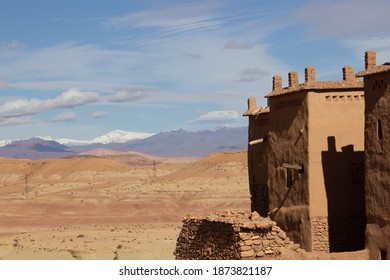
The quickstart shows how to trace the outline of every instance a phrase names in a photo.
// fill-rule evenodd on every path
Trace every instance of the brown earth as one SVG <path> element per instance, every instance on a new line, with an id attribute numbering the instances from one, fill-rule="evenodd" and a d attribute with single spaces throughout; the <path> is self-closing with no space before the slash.
<path id="1" fill-rule="evenodd" d="M 203 215 L 222 210 L 248 210 L 250 206 L 249 200 L 246 156 L 246 152 L 215 154 L 195 162 L 191 159 L 163 160 L 151 165 L 144 162 L 144 155 L 139 155 L 143 162 L 138 162 L 127 153 L 125 161 L 120 154 L 115 159 L 99 158 L 95 155 L 62 159 L 41 160 L 37 161 L 23 160 L 0 159 L 0 259 L 174 259 L 173 253 L 183 217 L 189 213 Z M 366 259 L 366 251 L 346 254 L 340 257 L 333 254 L 317 255 L 307 254 L 301 258 L 318 259 Z"/>

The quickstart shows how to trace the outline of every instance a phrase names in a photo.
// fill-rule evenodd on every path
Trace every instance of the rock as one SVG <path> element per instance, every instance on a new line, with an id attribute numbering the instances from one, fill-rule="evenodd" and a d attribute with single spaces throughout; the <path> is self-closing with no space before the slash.
<path id="1" fill-rule="evenodd" d="M 262 245 L 262 240 L 260 239 L 256 239 L 251 241 L 254 243 L 252 244 L 257 245 Z"/>
<path id="2" fill-rule="evenodd" d="M 279 233 L 281 229 L 277 226 L 273 226 L 272 229 L 273 232 Z"/>
<path id="3" fill-rule="evenodd" d="M 254 251 L 252 250 L 248 251 L 241 252 L 241 258 L 253 257 L 254 255 Z"/>
<path id="4" fill-rule="evenodd" d="M 295 251 L 300 248 L 300 245 L 298 244 L 292 243 L 288 245 L 287 248 L 291 250 Z"/>
<path id="5" fill-rule="evenodd" d="M 242 252 L 245 251 L 247 251 L 252 250 L 251 246 L 242 246 L 240 247 Z"/>
<path id="6" fill-rule="evenodd" d="M 251 213 L 250 219 L 253 221 L 259 221 L 263 219 L 259 214 L 257 211 L 255 211 Z"/>
<path id="7" fill-rule="evenodd" d="M 284 241 L 282 239 L 278 238 L 276 238 L 276 240 L 275 240 L 277 245 L 281 245 L 280 246 L 284 244 Z"/>
<path id="8" fill-rule="evenodd" d="M 253 242 L 250 238 L 249 240 L 246 240 L 244 241 L 245 245 L 250 246 L 254 243 Z"/>
<path id="9" fill-rule="evenodd" d="M 264 257 L 265 255 L 266 254 L 262 251 L 258 251 L 260 252 L 256 252 L 256 257 Z"/>
<path id="10" fill-rule="evenodd" d="M 280 231 L 278 234 L 278 237 L 282 239 L 283 240 L 285 240 L 287 237 L 286 233 L 284 231 Z"/>
<path id="11" fill-rule="evenodd" d="M 246 240 L 252 239 L 251 238 L 249 234 L 240 232 L 239 235 L 240 239 L 245 241 Z"/>

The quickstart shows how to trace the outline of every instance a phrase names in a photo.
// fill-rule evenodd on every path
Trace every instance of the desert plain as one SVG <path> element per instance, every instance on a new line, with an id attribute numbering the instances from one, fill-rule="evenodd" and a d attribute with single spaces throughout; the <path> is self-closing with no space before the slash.
<path id="1" fill-rule="evenodd" d="M 129 260 L 143 260 L 154 259 L 165 260 L 174 259 L 174 252 L 181 225 L 182 218 L 189 214 L 203 215 L 226 210 L 250 210 L 250 197 L 248 189 L 247 159 L 246 152 L 215 153 L 204 158 L 160 158 L 138 153 L 121 153 L 100 149 L 79 156 L 61 159 L 31 160 L 0 159 L 0 259 L 9 259 L 28 260 L 33 259 L 46 260 L 50 259 L 63 260 L 73 259 L 108 260 L 122 259 Z M 280 256 L 287 259 L 368 259 L 368 252 L 364 250 L 356 252 L 334 253 L 302 253 L 298 256 Z"/>

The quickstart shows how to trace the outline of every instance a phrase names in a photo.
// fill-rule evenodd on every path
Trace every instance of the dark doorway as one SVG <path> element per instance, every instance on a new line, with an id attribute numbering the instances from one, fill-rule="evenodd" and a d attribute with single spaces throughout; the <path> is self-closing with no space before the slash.
<path id="1" fill-rule="evenodd" d="M 381 258 L 379 259 L 383 260 L 387 260 L 387 251 L 385 250 L 380 250 L 380 256 Z"/>

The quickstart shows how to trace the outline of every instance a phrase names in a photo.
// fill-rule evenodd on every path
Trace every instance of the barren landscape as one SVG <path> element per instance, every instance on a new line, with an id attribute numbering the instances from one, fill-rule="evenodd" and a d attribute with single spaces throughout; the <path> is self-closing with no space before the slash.
<path id="1" fill-rule="evenodd" d="M 203 159 L 187 158 L 170 159 L 153 157 L 138 153 L 117 154 L 107 150 L 97 150 L 81 156 L 62 159 L 38 160 L 24 160 L 1 159 L 0 182 L 0 259 L 99 259 L 103 260 L 124 259 L 174 259 L 173 253 L 183 217 L 190 213 L 202 215 L 225 210 L 250 210 L 248 186 L 246 152 L 223 153 L 213 154 Z M 298 256 L 283 256 L 287 258 L 318 259 L 368 259 L 366 250 L 354 253 L 320 254 L 305 253 Z"/>
<path id="2" fill-rule="evenodd" d="M 199 160 L 192 158 L 170 159 L 148 157 L 141 154 L 130 154 L 118 156 L 109 151 L 99 150 L 91 154 L 80 157 L 36 161 L 24 160 L 1 159 L 0 182 L 1 205 L 0 216 L 0 259 L 174 259 L 173 253 L 183 217 L 188 213 L 204 214 L 223 209 L 249 209 L 249 195 L 247 191 L 246 153 L 225 153 L 213 155 Z"/>

